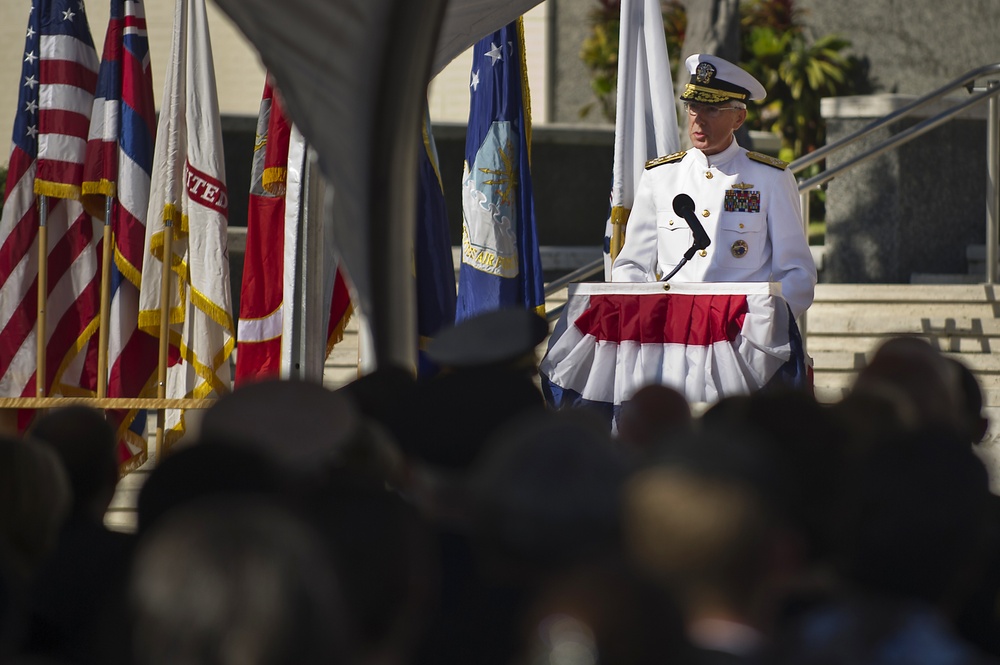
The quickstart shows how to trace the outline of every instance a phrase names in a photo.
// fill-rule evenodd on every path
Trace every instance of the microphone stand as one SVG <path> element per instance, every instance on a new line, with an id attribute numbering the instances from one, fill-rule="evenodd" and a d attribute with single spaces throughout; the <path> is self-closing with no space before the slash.
<path id="1" fill-rule="evenodd" d="M 666 282 L 676 274 L 693 256 L 695 252 L 706 247 L 696 240 L 694 244 L 684 253 L 681 260 L 670 273 L 660 280 L 661 281 Z"/>

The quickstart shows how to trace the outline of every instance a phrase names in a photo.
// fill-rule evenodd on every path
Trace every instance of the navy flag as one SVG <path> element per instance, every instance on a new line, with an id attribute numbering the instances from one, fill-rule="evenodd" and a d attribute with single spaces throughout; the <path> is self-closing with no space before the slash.
<path id="1" fill-rule="evenodd" d="M 461 321 L 481 313 L 505 307 L 522 306 L 544 316 L 544 285 L 537 238 L 530 168 L 530 106 L 524 56 L 522 19 L 518 20 L 480 40 L 474 47 L 470 86 L 471 96 L 463 178 L 463 237 L 456 320 Z"/>

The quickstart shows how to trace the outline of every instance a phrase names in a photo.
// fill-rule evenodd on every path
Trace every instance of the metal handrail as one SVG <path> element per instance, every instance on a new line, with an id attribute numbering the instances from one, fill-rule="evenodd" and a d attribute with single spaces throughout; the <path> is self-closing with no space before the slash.
<path id="1" fill-rule="evenodd" d="M 545 288 L 545 296 L 552 295 L 572 282 L 589 278 L 603 270 L 605 259 L 602 257 L 571 272 L 549 283 Z"/>
<path id="2" fill-rule="evenodd" d="M 861 138 L 879 129 L 910 115 L 920 109 L 942 98 L 949 93 L 961 88 L 966 88 L 969 92 L 973 92 L 972 86 L 975 81 L 991 73 L 1000 73 L 1000 62 L 971 70 L 962 76 L 943 86 L 919 98 L 897 110 L 853 133 L 833 143 L 820 148 L 791 162 L 788 167 L 794 174 L 826 158 L 830 154 L 846 146 L 854 143 Z"/>
<path id="3" fill-rule="evenodd" d="M 987 193 L 986 246 L 987 256 L 986 283 L 998 282 L 998 254 L 997 239 L 1000 234 L 1000 186 L 996 183 L 1000 169 L 1000 99 L 1000 81 L 990 79 L 985 88 L 974 88 L 976 81 L 992 74 L 1000 75 L 1000 62 L 971 70 L 960 77 L 837 141 L 827 145 L 792 162 L 788 167 L 794 174 L 829 157 L 833 153 L 853 145 L 869 134 L 892 124 L 935 102 L 945 99 L 945 95 L 964 87 L 972 96 L 929 118 L 877 143 L 872 147 L 840 164 L 798 184 L 802 205 L 802 226 L 807 232 L 809 217 L 809 192 L 825 184 L 845 171 L 881 154 L 905 144 L 947 122 L 967 109 L 984 101 L 988 101 L 987 144 Z"/>
<path id="4" fill-rule="evenodd" d="M 860 163 L 897 147 L 932 130 L 948 121 L 968 108 L 975 105 L 988 98 L 1000 93 L 1000 89 L 991 88 L 970 98 L 889 138 L 885 139 L 874 147 L 834 167 L 826 170 L 810 179 L 800 182 L 798 187 L 800 192 L 817 188 L 831 180 L 842 172 Z M 825 147 L 834 148 L 841 148 L 846 147 L 855 141 L 843 142 L 843 140 Z M 790 170 L 795 162 L 789 165 Z"/>
<path id="5" fill-rule="evenodd" d="M 573 282 L 584 280 L 604 270 L 604 257 L 602 257 L 571 272 L 547 284 L 544 291 L 545 297 L 552 295 Z M 550 310 L 546 309 L 546 319 L 551 322 L 557 319 L 561 314 L 565 305 L 560 305 Z"/>

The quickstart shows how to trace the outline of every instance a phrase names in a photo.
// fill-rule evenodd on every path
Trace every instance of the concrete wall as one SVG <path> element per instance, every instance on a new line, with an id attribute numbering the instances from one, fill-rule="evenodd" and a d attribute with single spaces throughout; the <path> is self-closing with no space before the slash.
<path id="1" fill-rule="evenodd" d="M 798 0 L 795 4 L 807 12 L 805 19 L 817 35 L 836 33 L 852 41 L 852 52 L 868 61 L 871 75 L 881 93 L 924 94 L 979 66 L 1000 61 L 1000 0 L 964 0 L 955 3 L 931 0 Z"/>
<path id="2" fill-rule="evenodd" d="M 966 249 L 985 240 L 985 107 L 981 107 L 895 151 L 886 154 L 831 182 L 827 197 L 827 236 L 823 282 L 910 282 L 915 274 L 946 274 L 967 273 Z M 913 99 L 943 86 L 975 68 L 1000 62 L 1000 0 L 971 0 L 953 5 L 935 0 L 839 0 L 835 3 L 818 0 L 798 0 L 798 5 L 808 12 L 805 18 L 816 34 L 838 33 L 852 41 L 851 52 L 866 61 L 875 91 L 884 94 L 866 99 L 824 100 L 829 141 L 834 141 Z M 839 160 L 848 158 L 869 146 L 878 137 L 874 135 Z M 899 123 L 898 132 L 928 116 L 923 113 L 918 119 Z"/>
<path id="3" fill-rule="evenodd" d="M 796 6 L 804 12 L 804 21 L 816 37 L 835 32 L 853 43 L 850 52 L 866 61 L 877 92 L 912 94 L 924 94 L 976 67 L 1000 61 L 1000 0 L 965 0 L 957 3 L 929 0 L 796 0 Z M 552 120 L 556 122 L 601 124 L 597 115 L 582 119 L 578 117 L 579 108 L 593 100 L 589 87 L 589 76 L 579 58 L 580 45 L 588 33 L 587 14 L 598 5 L 596 0 L 549 0 L 553 34 L 551 40 L 553 76 Z"/>
<path id="4" fill-rule="evenodd" d="M 613 128 L 560 125 L 534 126 L 532 134 L 532 178 L 535 200 L 537 226 L 540 245 L 581 245 L 602 246 L 608 209 L 613 155 Z M 464 124 L 437 124 L 434 129 L 449 216 L 453 244 L 460 244 L 462 223 L 461 190 L 466 128 Z"/>
<path id="5" fill-rule="evenodd" d="M 552 32 L 550 38 L 552 77 L 552 95 L 550 113 L 551 121 L 557 123 L 600 125 L 609 124 L 596 108 L 586 117 L 580 117 L 580 109 L 596 100 L 590 88 L 590 75 L 580 58 L 582 44 L 589 32 L 588 15 L 599 4 L 594 0 L 549 0 Z"/>
<path id="6" fill-rule="evenodd" d="M 822 280 L 826 282 L 877 283 L 908 283 L 915 273 L 949 274 L 967 273 L 966 248 L 985 241 L 986 180 L 986 112 L 983 104 L 897 149 L 862 163 L 832 180 L 827 190 L 826 247 Z M 831 141 L 848 135 L 915 99 L 907 95 L 877 95 L 824 100 L 823 111 Z M 889 130 L 880 130 L 829 161 L 832 168 L 873 147 L 877 142 L 891 135 Z M 896 123 L 891 134 L 896 134 L 945 109 L 950 104 L 944 103 L 923 110 L 913 118 Z"/>

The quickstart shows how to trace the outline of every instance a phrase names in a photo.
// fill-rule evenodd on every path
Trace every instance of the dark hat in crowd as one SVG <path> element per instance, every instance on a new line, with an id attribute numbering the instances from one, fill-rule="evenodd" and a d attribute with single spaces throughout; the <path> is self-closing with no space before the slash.
<path id="1" fill-rule="evenodd" d="M 685 64 L 691 77 L 689 82 L 680 96 L 681 100 L 710 104 L 719 104 L 734 101 L 742 102 L 764 100 L 766 91 L 759 81 L 740 67 L 721 58 L 707 54 L 695 54 L 686 59 Z"/>
<path id="2" fill-rule="evenodd" d="M 427 354 L 439 367 L 453 369 L 468 369 L 492 366 L 510 366 L 533 363 L 535 348 L 543 341 L 548 333 L 548 324 L 544 318 L 532 311 L 520 308 L 503 308 L 474 316 L 440 332 L 428 345 Z"/>

